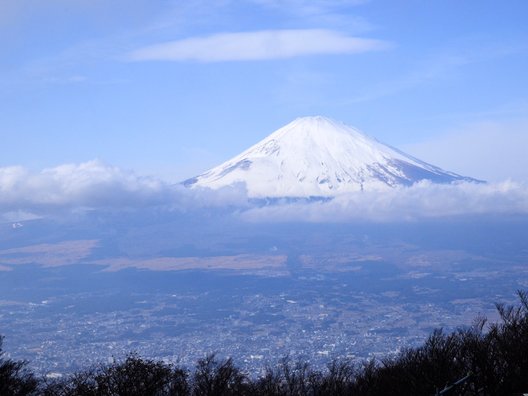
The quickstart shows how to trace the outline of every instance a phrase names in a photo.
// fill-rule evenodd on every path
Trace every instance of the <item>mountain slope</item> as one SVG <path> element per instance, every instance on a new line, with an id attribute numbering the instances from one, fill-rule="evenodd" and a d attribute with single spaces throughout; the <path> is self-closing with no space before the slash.
<path id="1" fill-rule="evenodd" d="M 276 131 L 263 140 L 237 156 L 198 176 L 183 182 L 186 187 L 206 187 L 215 189 L 239 183 L 245 183 L 249 197 L 298 197 L 333 196 L 343 193 L 365 190 L 383 190 L 397 186 L 407 186 L 424 179 L 437 183 L 450 183 L 456 181 L 477 181 L 477 180 L 446 171 L 417 159 L 367 136 L 359 131 L 342 123 L 320 116 L 299 118 Z"/>

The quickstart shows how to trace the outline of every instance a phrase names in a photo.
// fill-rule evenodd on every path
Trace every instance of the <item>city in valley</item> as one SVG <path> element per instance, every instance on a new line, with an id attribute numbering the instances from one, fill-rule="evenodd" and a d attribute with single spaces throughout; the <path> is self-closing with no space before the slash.
<path id="1" fill-rule="evenodd" d="M 136 226 L 124 232 L 114 223 L 98 224 L 96 229 L 88 218 L 84 225 L 33 220 L 14 227 L 6 225 L 1 229 L 5 241 L 0 252 L 2 270 L 0 280 L 0 332 L 5 336 L 4 347 L 10 357 L 28 360 L 31 368 L 42 374 L 56 376 L 120 359 L 131 353 L 192 368 L 198 359 L 209 353 L 231 358 L 250 375 L 258 375 L 265 367 L 275 365 L 282 357 L 299 358 L 320 369 L 335 357 L 356 360 L 388 358 L 406 347 L 419 345 L 436 328 L 449 331 L 461 326 L 470 326 L 478 316 L 487 316 L 492 322 L 497 316 L 494 303 L 515 301 L 515 290 L 528 288 L 527 251 L 519 249 L 526 232 L 514 222 L 488 220 L 491 227 L 479 227 L 478 237 L 462 222 L 447 227 L 444 223 L 395 225 L 387 224 L 346 225 L 296 224 L 263 227 L 215 220 L 189 229 L 178 215 L 167 216 L 163 226 L 138 220 Z M 515 228 L 517 233 L 504 236 L 504 229 Z M 194 238 L 200 233 L 207 233 L 208 240 Z M 44 238 L 42 228 L 51 230 Z M 424 243 L 424 232 L 431 234 Z"/>

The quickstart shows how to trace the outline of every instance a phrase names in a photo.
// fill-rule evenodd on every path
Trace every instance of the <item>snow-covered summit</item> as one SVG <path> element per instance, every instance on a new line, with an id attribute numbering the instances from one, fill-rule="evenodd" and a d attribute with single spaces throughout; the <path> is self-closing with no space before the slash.
<path id="1" fill-rule="evenodd" d="M 347 125 L 322 116 L 301 117 L 274 132 L 266 138 L 235 157 L 200 175 L 184 182 L 187 187 L 206 187 L 215 189 L 239 183 L 245 183 L 249 196 L 254 198 L 275 197 L 328 197 L 348 192 L 364 190 L 382 190 L 397 186 L 409 185 L 424 179 L 439 183 L 448 183 L 459 180 L 473 181 L 477 180 L 446 171 L 417 159 L 378 141 Z"/>

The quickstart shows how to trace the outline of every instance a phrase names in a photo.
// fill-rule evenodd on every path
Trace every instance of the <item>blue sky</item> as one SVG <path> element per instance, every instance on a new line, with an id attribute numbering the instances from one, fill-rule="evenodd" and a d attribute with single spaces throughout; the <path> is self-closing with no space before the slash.
<path id="1" fill-rule="evenodd" d="M 443 1 L 249 0 L 245 1 L 61 0 L 8 0 L 0 2 L 0 137 L 2 152 L 0 167 L 20 166 L 35 171 L 68 163 L 84 163 L 95 158 L 117 167 L 178 182 L 233 156 L 298 116 L 320 114 L 335 118 L 436 165 L 463 174 L 494 181 L 510 178 L 528 182 L 528 30 L 526 1 Z"/>

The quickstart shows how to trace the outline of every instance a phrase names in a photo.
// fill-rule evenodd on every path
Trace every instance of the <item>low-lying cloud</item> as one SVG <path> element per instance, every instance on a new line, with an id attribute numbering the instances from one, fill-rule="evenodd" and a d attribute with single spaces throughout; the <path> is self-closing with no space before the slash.
<path id="1" fill-rule="evenodd" d="M 244 207 L 247 203 L 246 189 L 240 185 L 215 191 L 204 189 L 190 190 L 180 185 L 169 184 L 155 177 L 141 176 L 132 171 L 122 169 L 97 160 L 76 164 L 66 164 L 36 172 L 20 166 L 0 167 L 0 219 L 14 221 L 81 210 L 138 210 L 156 207 L 172 210 L 190 211 L 200 208 L 221 207 Z"/>
<path id="2" fill-rule="evenodd" d="M 384 191 L 343 194 L 331 200 L 310 202 L 285 200 L 271 204 L 255 203 L 248 199 L 247 192 L 243 184 L 218 190 L 202 189 L 188 189 L 180 185 L 171 185 L 153 177 L 145 177 L 95 160 L 79 164 L 67 164 L 35 172 L 17 166 L 0 168 L 0 217 L 7 221 L 16 221 L 17 217 L 28 218 L 88 209 L 121 210 L 142 210 L 154 208 L 190 213 L 211 209 L 224 211 L 236 219 L 251 222 L 334 222 L 367 221 L 411 221 L 424 219 L 471 215 L 495 214 L 499 215 L 528 214 L 528 185 L 512 181 L 484 184 L 467 183 L 449 184 L 418 183 L 410 187 L 401 187 Z"/>
<path id="3" fill-rule="evenodd" d="M 32 210 L 37 211 L 55 208 L 75 208 L 126 207 L 131 206 L 135 207 L 165 203 L 171 195 L 171 191 L 166 184 L 154 178 L 139 176 L 133 172 L 114 167 L 96 160 L 78 164 L 67 164 L 42 170 L 41 172 L 32 172 L 25 168 L 18 166 L 0 168 L 0 206 L 4 211 L 11 210 Z"/>
<path id="4" fill-rule="evenodd" d="M 341 54 L 359 53 L 379 50 L 387 48 L 388 44 L 382 40 L 352 37 L 335 31 L 323 29 L 294 29 L 290 30 L 267 30 L 247 32 L 219 33 L 203 37 L 194 37 L 157 44 L 137 49 L 128 55 L 129 59 L 135 61 L 188 61 L 211 62 L 268 60 L 273 59 L 282 59 L 308 55 Z"/>
<path id="5" fill-rule="evenodd" d="M 256 222 L 298 221 L 313 222 L 348 222 L 357 220 L 366 221 L 411 221 L 435 218 L 470 215 L 495 214 L 528 214 L 528 186 L 511 181 L 489 184 L 464 183 L 452 184 L 435 184 L 423 181 L 410 187 L 402 187 L 380 192 L 360 192 L 341 195 L 329 201 L 305 203 L 301 202 L 255 208 L 251 208 L 242 214 L 244 220 Z"/>

